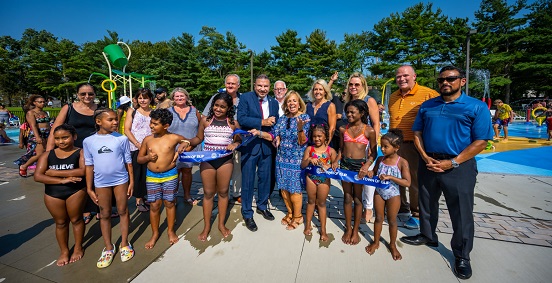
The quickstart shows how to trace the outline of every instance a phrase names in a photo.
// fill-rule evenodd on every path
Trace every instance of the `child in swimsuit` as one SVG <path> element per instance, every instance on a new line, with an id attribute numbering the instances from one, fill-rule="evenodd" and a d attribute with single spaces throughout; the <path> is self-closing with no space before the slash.
<path id="1" fill-rule="evenodd" d="M 45 192 L 44 201 L 56 224 L 56 237 L 61 253 L 56 263 L 59 267 L 80 260 L 84 254 L 82 244 L 84 235 L 85 227 L 82 215 L 84 207 L 86 194 L 85 189 L 86 185 L 84 180 L 85 170 L 83 151 L 79 148 L 74 147 L 74 141 L 76 138 L 76 129 L 72 126 L 66 124 L 62 124 L 54 129 L 53 135 L 56 148 L 41 155 L 38 161 L 36 170 L 34 176 L 35 181 L 40 182 L 45 184 Z M 69 223 L 73 224 L 73 233 L 75 241 L 73 254 L 70 256 L 70 250 L 68 246 L 69 230 Z"/>
<path id="2" fill-rule="evenodd" d="M 199 145 L 203 141 L 205 142 L 204 151 L 232 151 L 239 146 L 240 142 L 239 136 L 233 134 L 235 129 L 239 128 L 238 122 L 234 120 L 234 115 L 233 98 L 225 92 L 221 92 L 214 96 L 208 116 L 205 116 L 201 119 L 197 136 L 190 140 L 191 146 Z M 231 175 L 233 170 L 232 153 L 230 153 L 226 156 L 201 163 L 200 168 L 204 191 L 203 207 L 204 229 L 198 236 L 199 241 L 206 241 L 211 228 L 211 218 L 215 194 L 218 194 L 218 213 L 219 217 L 218 228 L 224 238 L 229 236 L 231 232 L 225 225 L 225 220 L 228 204 L 228 192 Z"/>
<path id="3" fill-rule="evenodd" d="M 96 133 L 84 139 L 83 143 L 86 171 L 86 183 L 88 194 L 93 202 L 100 207 L 100 226 L 105 246 L 97 263 L 97 268 L 105 268 L 110 265 L 116 252 L 116 248 L 111 239 L 111 232 L 112 196 L 115 196 L 117 211 L 120 216 L 121 242 L 119 247 L 120 251 L 121 261 L 125 262 L 133 258 L 134 250 L 128 239 L 130 222 L 127 204 L 128 200 L 132 194 L 134 184 L 131 159 L 128 138 L 117 132 L 118 123 L 116 114 L 112 109 L 104 108 L 98 108 L 94 113 Z"/>
<path id="4" fill-rule="evenodd" d="M 147 164 L 146 177 L 147 200 L 150 204 L 150 222 L 152 230 L 152 236 L 149 241 L 145 244 L 145 249 L 152 249 L 155 245 L 160 235 L 159 230 L 160 215 L 161 205 L 165 206 L 167 218 L 167 232 L 170 245 L 177 243 L 179 239 L 175 232 L 174 227 L 176 216 L 176 197 L 178 189 L 178 172 L 176 168 L 176 160 L 178 157 L 178 153 L 182 152 L 189 144 L 183 136 L 167 132 L 173 120 L 173 115 L 168 109 L 155 109 L 149 114 L 150 118 L 150 127 L 153 134 L 148 136 L 143 139 L 137 158 L 137 162 L 141 164 Z M 178 152 L 174 152 L 178 144 L 184 144 L 178 147 Z"/>
<path id="5" fill-rule="evenodd" d="M 368 125 L 368 107 L 365 101 L 356 99 L 351 101 L 346 104 L 345 108 L 348 124 L 340 127 L 340 149 L 338 155 L 338 160 L 341 160 L 340 168 L 349 171 L 357 172 L 360 179 L 364 177 L 377 154 L 377 143 L 374 129 Z M 343 181 L 342 185 L 344 192 L 345 232 L 342 238 L 343 243 L 355 245 L 360 242 L 359 229 L 363 206 L 362 205 L 362 195 L 363 185 Z M 353 214 L 353 199 L 354 201 L 354 226 L 350 227 Z"/>
<path id="6" fill-rule="evenodd" d="M 308 198 L 308 202 L 306 212 L 306 218 L 304 234 L 308 236 L 312 235 L 312 228 L 311 223 L 315 207 L 315 203 L 318 208 L 320 227 L 320 240 L 325 242 L 329 239 L 326 232 L 326 201 L 330 187 L 330 182 L 329 178 L 311 174 L 307 174 L 306 181 L 306 189 Z M 310 164 L 321 167 L 325 170 L 332 168 L 334 171 L 337 167 L 337 154 L 334 149 L 328 146 L 329 136 L 329 127 L 325 124 L 318 124 L 311 127 L 309 140 L 310 139 L 314 145 L 306 147 L 300 168 L 304 168 Z"/>
<path id="7" fill-rule="evenodd" d="M 400 157 L 397 153 L 403 140 L 402 130 L 397 129 L 390 129 L 381 139 L 381 149 L 384 156 L 377 159 L 376 164 L 373 170 L 368 172 L 368 176 L 372 177 L 375 171 L 381 180 L 390 180 L 390 185 L 387 189 L 377 188 L 374 197 L 374 205 L 376 212 L 376 218 L 374 226 L 374 239 L 372 243 L 365 248 L 366 252 L 372 255 L 379 246 L 381 233 L 385 212 L 387 212 L 387 220 L 389 227 L 390 240 L 389 245 L 393 260 L 400 260 L 402 257 L 396 246 L 397 228 L 397 215 L 399 211 L 401 203 L 399 186 L 409 187 L 411 183 L 411 179 L 409 167 L 407 160 Z"/>

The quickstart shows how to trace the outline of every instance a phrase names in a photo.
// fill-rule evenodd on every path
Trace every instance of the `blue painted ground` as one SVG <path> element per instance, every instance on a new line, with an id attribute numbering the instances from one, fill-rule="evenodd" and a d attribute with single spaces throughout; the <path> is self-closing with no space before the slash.
<path id="1" fill-rule="evenodd" d="M 477 163 L 479 172 L 491 173 L 512 174 L 547 176 L 552 176 L 552 146 L 542 146 L 542 147 L 527 149 L 493 153 L 480 154 L 476 156 Z"/>

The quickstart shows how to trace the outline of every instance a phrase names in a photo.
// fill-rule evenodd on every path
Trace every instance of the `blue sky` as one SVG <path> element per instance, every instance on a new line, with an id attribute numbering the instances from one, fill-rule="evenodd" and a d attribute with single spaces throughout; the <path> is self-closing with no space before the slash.
<path id="1" fill-rule="evenodd" d="M 221 33 L 231 32 L 249 49 L 259 52 L 277 44 L 275 37 L 290 29 L 296 30 L 303 39 L 316 28 L 326 31 L 327 37 L 339 43 L 345 33 L 360 33 L 364 31 L 370 31 L 377 22 L 395 12 L 400 13 L 409 7 L 424 1 L 403 0 L 395 1 L 373 0 L 343 2 L 322 0 L 316 1 L 220 1 L 216 0 L 206 1 L 146 1 L 140 0 L 128 1 L 50 0 L 0 0 L 0 36 L 6 35 L 19 39 L 25 29 L 46 30 L 58 37 L 71 40 L 78 44 L 100 39 L 107 35 L 107 30 L 116 31 L 124 41 L 138 40 L 155 42 L 168 40 L 185 32 L 193 35 L 197 41 L 200 37 L 199 32 L 202 26 L 214 27 Z M 432 1 L 434 9 L 440 8 L 445 16 L 474 19 L 474 11 L 479 9 L 480 1 L 474 0 L 455 1 L 437 0 Z M 507 0 L 512 4 L 514 0 Z"/>

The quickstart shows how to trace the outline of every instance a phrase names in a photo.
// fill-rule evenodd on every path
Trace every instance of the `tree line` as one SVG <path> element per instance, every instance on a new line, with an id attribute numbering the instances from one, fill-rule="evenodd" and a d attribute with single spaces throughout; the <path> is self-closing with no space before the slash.
<path id="1" fill-rule="evenodd" d="M 79 45 L 68 39 L 59 39 L 47 30 L 26 29 L 19 40 L 6 35 L 0 38 L 0 93 L 6 105 L 17 105 L 26 95 L 35 93 L 66 99 L 73 96 L 77 84 L 87 81 L 92 73 L 108 74 L 108 67 L 101 53 L 105 46 L 122 41 L 130 46 L 133 54 L 125 71 L 153 75 L 157 86 L 187 88 L 196 104 L 201 105 L 223 85 L 223 78 L 231 72 L 241 76 L 241 91 L 250 90 L 250 69 L 252 60 L 254 76 L 265 73 L 274 80 L 284 80 L 290 88 L 305 94 L 315 79 L 320 78 L 328 80 L 334 71 L 339 71 L 339 78 L 333 88 L 338 92 L 342 91 L 349 75 L 356 71 L 366 75 L 369 85 L 379 88 L 392 77 L 397 67 L 404 64 L 412 65 L 417 71 L 419 84 L 436 88 L 435 78 L 441 66 L 452 65 L 466 67 L 466 39 L 470 30 L 478 30 L 470 38 L 470 68 L 478 70 L 489 70 L 491 98 L 502 98 L 506 103 L 528 95 L 549 96 L 552 87 L 552 0 L 538 0 L 531 4 L 524 0 L 509 4 L 504 0 L 482 0 L 479 9 L 475 12 L 473 23 L 468 24 L 468 18 L 450 18 L 431 3 L 420 3 L 382 19 L 367 32 L 345 34 L 340 44 L 327 38 L 325 31 L 316 29 L 303 39 L 293 30 L 287 30 L 276 37 L 277 44 L 261 52 L 252 52 L 230 31 L 222 34 L 213 27 L 202 27 L 199 39 L 186 32 L 167 41 L 153 42 L 136 40 L 129 42 L 120 37 L 116 31 L 107 31 L 105 38 Z M 484 83 L 471 75 L 469 88 L 471 96 L 482 97 L 484 90 Z M 104 78 L 95 76 L 90 79 L 98 87 Z"/>

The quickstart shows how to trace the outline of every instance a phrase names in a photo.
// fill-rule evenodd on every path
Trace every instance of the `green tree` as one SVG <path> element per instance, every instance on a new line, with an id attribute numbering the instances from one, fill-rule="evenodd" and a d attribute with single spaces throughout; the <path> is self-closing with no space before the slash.
<path id="1" fill-rule="evenodd" d="M 223 35 L 217 32 L 215 28 L 203 26 L 200 32 L 201 38 L 198 42 L 198 58 L 201 65 L 201 72 L 196 84 L 196 90 L 201 95 L 199 98 L 205 100 L 209 98 L 222 84 L 225 76 L 230 73 L 243 73 L 244 67 L 247 64 L 249 56 L 243 44 L 239 42 L 235 36 L 230 31 Z"/>
<path id="2" fill-rule="evenodd" d="M 15 101 L 21 101 L 24 96 L 27 82 L 26 79 L 26 69 L 23 63 L 23 52 L 22 47 L 19 41 L 9 36 L 2 36 L 0 39 L 0 95 L 3 99 L 1 103 L 5 103 L 10 106 L 13 106 Z"/>
<path id="3" fill-rule="evenodd" d="M 394 13 L 383 19 L 374 26 L 374 31 L 366 32 L 368 55 L 379 58 L 369 69 L 373 75 L 380 75 L 385 78 L 394 77 L 394 73 L 397 67 L 403 64 L 408 64 L 414 67 L 418 75 L 418 81 L 422 84 L 428 84 L 434 80 L 436 66 L 447 64 L 453 64 L 458 65 L 462 50 L 462 43 L 468 30 L 466 25 L 467 19 L 450 19 L 439 9 L 433 10 L 433 4 L 420 3 L 406 9 L 402 14 Z"/>
<path id="4" fill-rule="evenodd" d="M 507 0 L 483 0 L 478 11 L 476 11 L 475 16 L 476 20 L 474 26 L 480 33 L 473 36 L 474 49 L 473 68 L 488 69 L 491 74 L 490 84 L 491 88 L 491 93 L 494 97 L 503 99 L 505 103 L 509 103 L 511 94 L 512 77 L 515 67 L 519 62 L 523 55 L 524 51 L 520 42 L 526 19 L 520 16 L 520 11 L 526 7 L 525 0 L 517 0 L 513 5 L 508 5 Z"/>
<path id="5" fill-rule="evenodd" d="M 552 0 L 540 0 L 529 6 L 530 11 L 526 16 L 528 23 L 528 27 L 523 30 L 523 38 L 519 41 L 523 44 L 521 62 L 514 67 L 513 87 L 514 93 L 524 93 L 528 90 L 533 90 L 544 96 L 549 96 L 552 91 L 552 55 L 550 52 L 552 49 Z"/>
<path id="6" fill-rule="evenodd" d="M 304 68 L 307 63 L 307 46 L 302 41 L 297 32 L 293 30 L 286 30 L 285 32 L 275 38 L 279 45 L 271 46 L 272 59 L 270 65 L 270 75 L 274 81 L 279 80 L 285 81 L 288 89 L 297 91 L 301 93 L 305 93 L 312 82 L 312 78 L 309 78 L 310 73 Z"/>
<path id="7" fill-rule="evenodd" d="M 306 55 L 307 59 L 305 68 L 312 80 L 321 79 L 328 81 L 332 74 L 338 69 L 337 62 L 337 54 L 338 56 L 337 47 L 335 41 L 327 39 L 325 32 L 319 29 L 315 29 L 306 39 Z"/>

